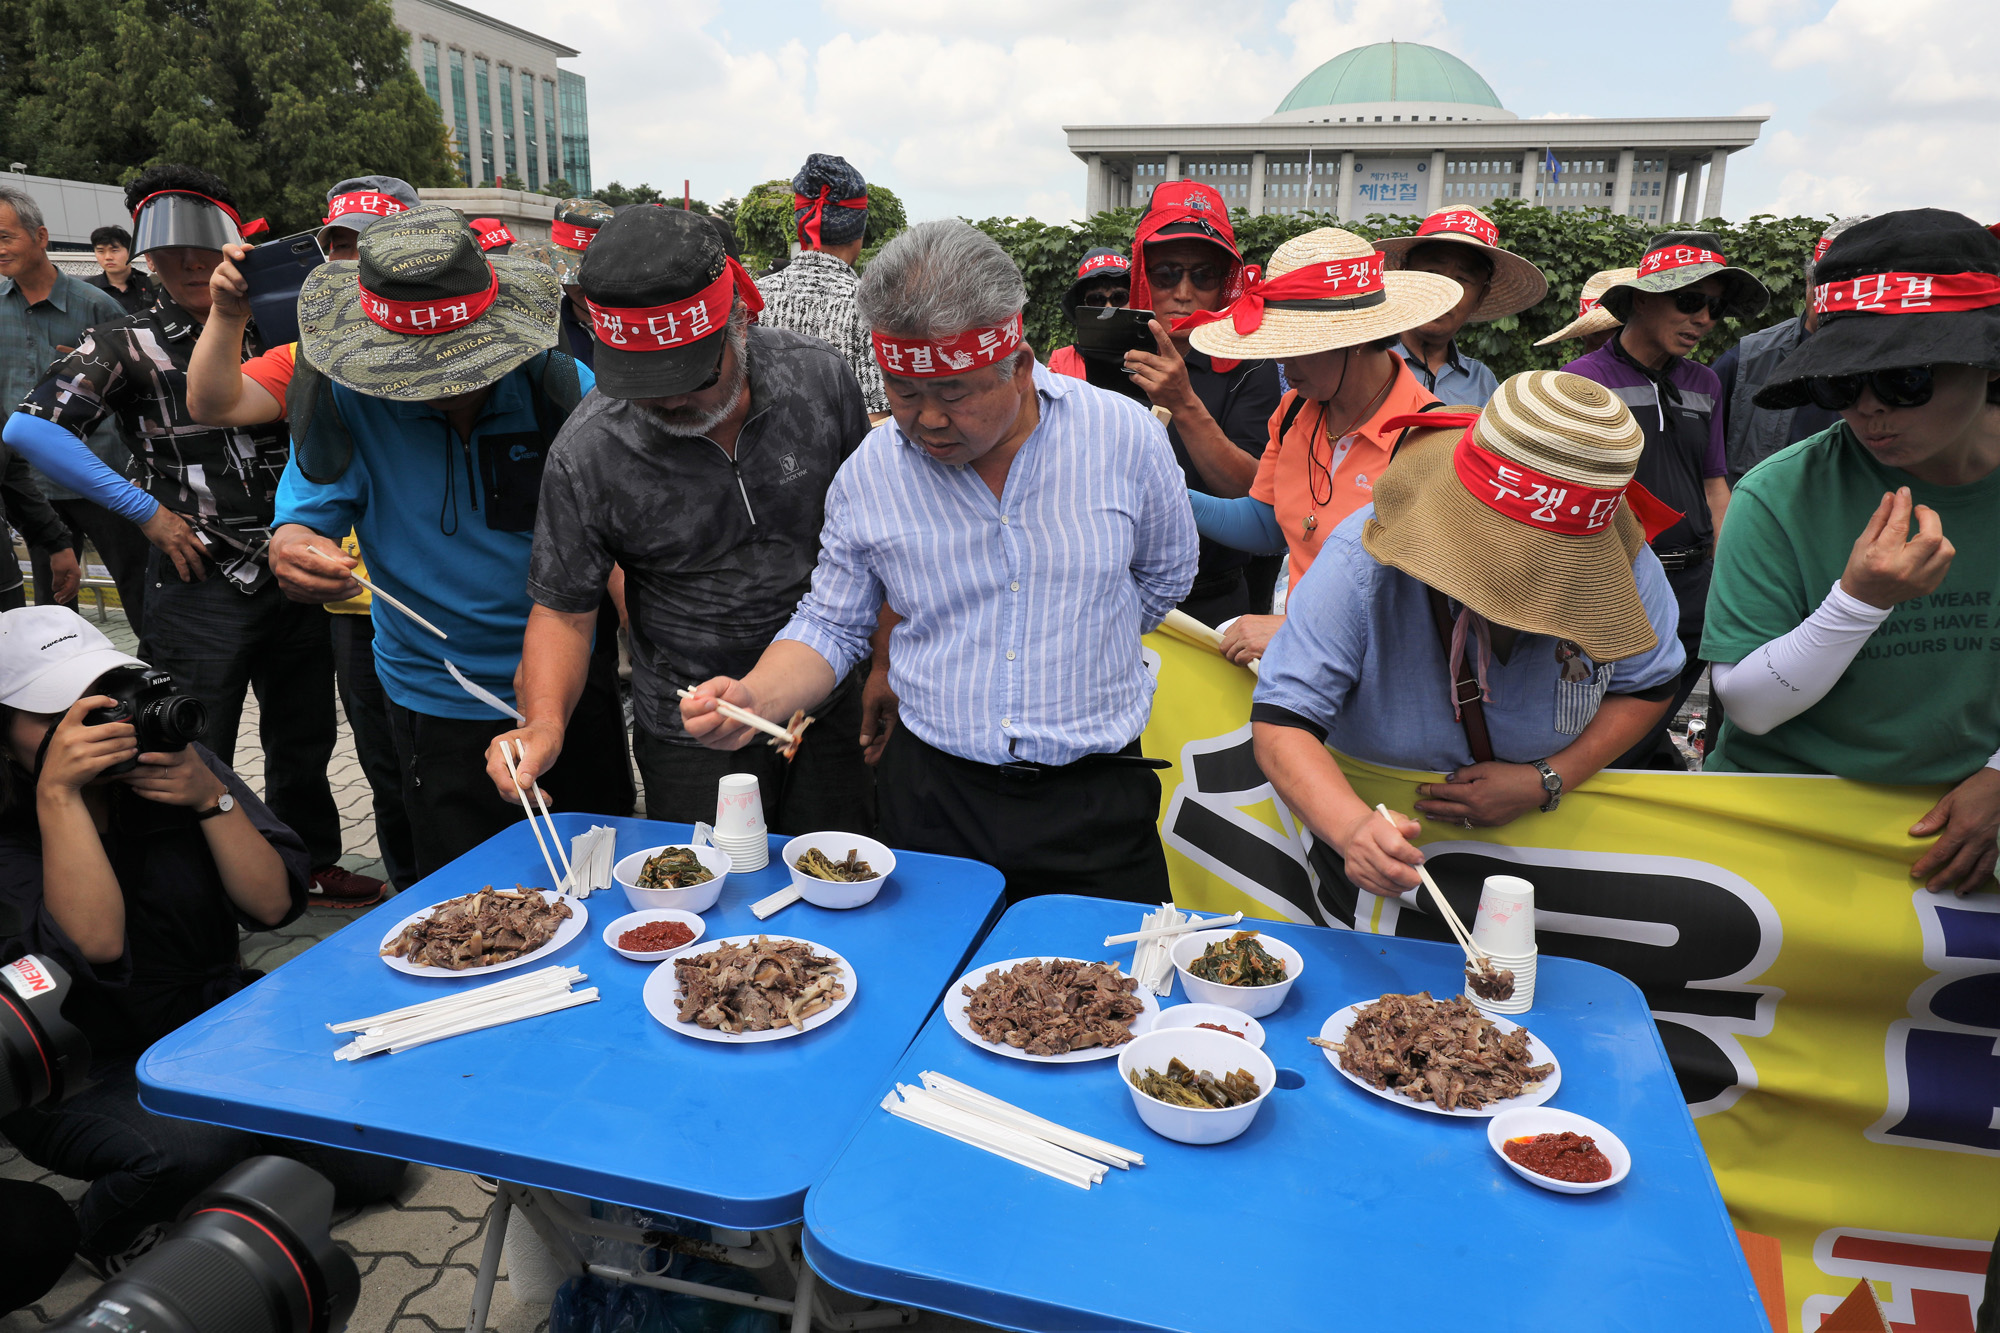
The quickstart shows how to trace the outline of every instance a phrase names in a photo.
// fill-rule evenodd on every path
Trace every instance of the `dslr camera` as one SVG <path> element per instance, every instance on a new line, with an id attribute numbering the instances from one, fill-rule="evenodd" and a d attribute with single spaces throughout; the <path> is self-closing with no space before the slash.
<path id="1" fill-rule="evenodd" d="M 114 706 L 95 708 L 84 715 L 83 724 L 93 726 L 116 722 L 131 722 L 135 726 L 139 752 L 175 752 L 203 736 L 209 720 L 204 702 L 192 695 L 176 693 L 172 674 L 158 669 L 127 666 L 109 671 L 92 686 L 93 692 L 114 698 Z M 136 757 L 106 769 L 106 775 L 117 775 L 135 770 Z"/>

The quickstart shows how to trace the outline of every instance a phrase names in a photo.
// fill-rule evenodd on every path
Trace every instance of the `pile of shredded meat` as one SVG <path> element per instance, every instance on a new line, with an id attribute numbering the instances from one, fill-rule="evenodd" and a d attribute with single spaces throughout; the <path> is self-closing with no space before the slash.
<path id="1" fill-rule="evenodd" d="M 1022 961 L 1004 974 L 992 969 L 978 986 L 960 988 L 969 998 L 966 1015 L 970 1027 L 989 1043 L 1008 1045 L 1035 1055 L 1055 1055 L 1088 1048 L 1118 1046 L 1132 1039 L 1131 1023 L 1145 1008 L 1136 994 L 1138 982 L 1107 963 L 1057 959 Z"/>
<path id="2" fill-rule="evenodd" d="M 805 1020 L 831 1006 L 846 994 L 836 959 L 815 953 L 801 941 L 760 936 L 750 943 L 726 945 L 675 960 L 675 973 L 681 987 L 677 1013 L 680 1021 L 731 1034 L 765 1031 L 790 1025 L 804 1031 Z"/>
<path id="3" fill-rule="evenodd" d="M 1526 1029 L 1503 1032 L 1461 995 L 1443 1003 L 1422 992 L 1415 995 L 1388 994 L 1357 1011 L 1343 1042 L 1312 1038 L 1314 1044 L 1336 1050 L 1341 1067 L 1380 1089 L 1387 1088 L 1419 1102 L 1432 1101 L 1445 1110 L 1476 1109 L 1537 1089 L 1554 1066 L 1531 1064 Z"/>
<path id="4" fill-rule="evenodd" d="M 539 890 L 518 886 L 512 891 L 496 891 L 490 887 L 440 904 L 422 919 L 412 923 L 380 950 L 383 956 L 401 956 L 415 965 L 461 970 L 507 962 L 545 946 L 573 912 L 566 900 L 547 901 Z"/>

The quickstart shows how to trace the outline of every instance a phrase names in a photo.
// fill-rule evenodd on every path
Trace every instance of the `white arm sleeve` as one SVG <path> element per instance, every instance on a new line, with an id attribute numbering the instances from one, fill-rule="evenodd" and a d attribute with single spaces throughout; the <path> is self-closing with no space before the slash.
<path id="1" fill-rule="evenodd" d="M 1762 735 L 1816 705 L 1835 685 L 1869 637 L 1890 614 L 1890 609 L 1878 608 L 1846 593 L 1836 580 L 1824 601 L 1805 621 L 1786 634 L 1756 648 L 1735 664 L 1714 664 L 1711 679 L 1731 723 L 1754 735 Z"/>

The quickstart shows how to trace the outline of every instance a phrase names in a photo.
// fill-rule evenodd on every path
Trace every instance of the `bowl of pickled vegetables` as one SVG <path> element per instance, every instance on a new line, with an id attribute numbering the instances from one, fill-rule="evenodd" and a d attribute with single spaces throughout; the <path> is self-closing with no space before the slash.
<path id="1" fill-rule="evenodd" d="M 1134 1039 L 1121 1048 L 1116 1065 L 1142 1121 L 1159 1135 L 1187 1144 L 1204 1145 L 1228 1141 L 1247 1131 L 1276 1082 L 1276 1067 L 1266 1052 L 1230 1034 L 1196 1027 L 1156 1029 Z"/>
<path id="2" fill-rule="evenodd" d="M 781 855 L 790 872 L 793 886 L 805 901 L 823 908 L 844 909 L 861 906 L 873 900 L 895 867 L 895 857 L 886 845 L 862 835 L 837 832 L 803 834 L 788 841 Z"/>
<path id="3" fill-rule="evenodd" d="M 1193 932 L 1175 939 L 1169 952 L 1190 1001 L 1218 1005 L 1258 1018 L 1278 1010 L 1304 967 L 1304 957 L 1290 945 L 1270 935 L 1252 930 L 1219 929 Z"/>
<path id="4" fill-rule="evenodd" d="M 713 907 L 734 864 L 727 853 L 712 846 L 666 845 L 635 852 L 621 858 L 614 866 L 613 875 L 633 910 L 670 909 L 699 913 Z"/>

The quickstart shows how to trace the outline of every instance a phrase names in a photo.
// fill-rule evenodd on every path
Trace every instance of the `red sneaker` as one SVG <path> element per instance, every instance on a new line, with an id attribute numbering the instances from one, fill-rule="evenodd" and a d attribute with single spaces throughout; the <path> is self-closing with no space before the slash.
<path id="1" fill-rule="evenodd" d="M 343 907 L 355 907 L 371 905 L 383 897 L 385 886 L 384 881 L 356 873 L 334 864 L 316 871 L 312 878 L 311 884 L 320 899 L 328 904 Z"/>

